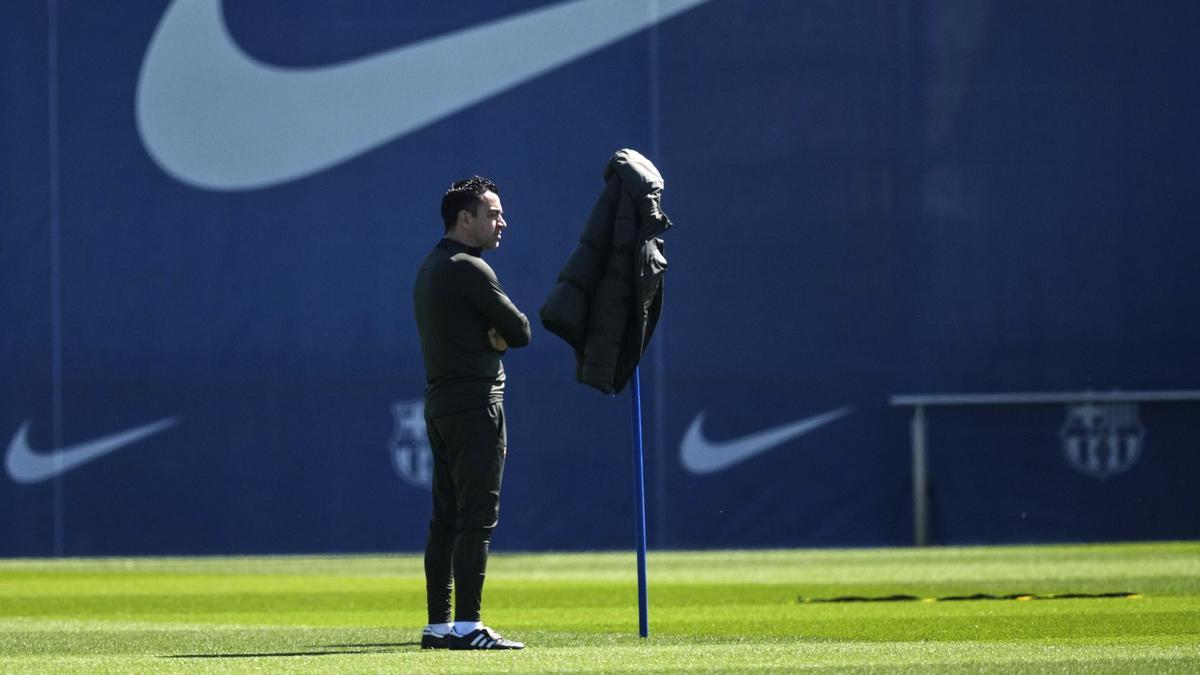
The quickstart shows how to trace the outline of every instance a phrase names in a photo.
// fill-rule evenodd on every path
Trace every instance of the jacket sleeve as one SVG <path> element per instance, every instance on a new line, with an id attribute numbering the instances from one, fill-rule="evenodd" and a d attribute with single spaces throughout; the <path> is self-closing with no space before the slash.
<path id="1" fill-rule="evenodd" d="M 635 282 L 634 278 L 633 249 L 637 234 L 637 216 L 632 200 L 627 192 L 622 192 L 614 216 L 611 229 L 611 250 L 604 273 L 596 289 L 591 306 L 583 360 L 576 374 L 580 380 L 607 393 L 614 393 L 617 367 L 622 352 L 628 323 L 633 313 Z"/>
<path id="2" fill-rule="evenodd" d="M 590 306 L 597 287 L 604 274 L 611 249 L 612 227 L 615 210 L 621 194 L 621 181 L 615 177 L 608 180 L 587 221 L 577 247 L 571 254 L 564 265 L 553 288 L 539 311 L 544 328 L 564 339 L 577 352 L 582 353 L 587 334 Z"/>
<path id="3" fill-rule="evenodd" d="M 465 289 L 466 296 L 473 306 L 484 315 L 509 346 L 514 348 L 529 345 L 531 338 L 531 329 L 527 317 L 519 310 L 502 289 L 494 272 L 487 263 L 478 258 L 473 258 Z"/>

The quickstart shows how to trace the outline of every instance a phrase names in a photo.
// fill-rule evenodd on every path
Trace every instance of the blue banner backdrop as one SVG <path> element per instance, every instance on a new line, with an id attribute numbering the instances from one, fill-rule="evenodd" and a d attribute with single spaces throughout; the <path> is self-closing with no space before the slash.
<path id="1" fill-rule="evenodd" d="M 1200 381 L 1198 107 L 1200 4 L 1185 2 L 1019 2 L 940 0 L 822 2 L 695 0 L 490 0 L 445 12 L 443 3 L 182 0 L 172 3 L 6 3 L 0 10 L 0 223 L 0 423 L 7 471 L 0 478 L 0 556 L 419 550 L 430 501 L 420 401 L 424 382 L 410 298 L 417 263 L 441 235 L 437 201 L 450 181 L 477 172 L 498 181 L 511 228 L 490 261 L 514 301 L 534 317 L 602 187 L 601 170 L 614 149 L 637 147 L 662 169 L 670 230 L 664 318 L 643 363 L 650 546 L 680 548 L 907 544 L 913 538 L 906 411 L 886 405 L 892 393 L 1195 388 Z M 939 412 L 931 428 L 934 542 L 947 543 L 1200 537 L 1195 406 L 1168 404 L 1082 417 L 1067 407 Z M 532 346 L 507 355 L 510 447 L 497 549 L 608 549 L 633 547 L 629 404 L 575 384 L 570 349 L 536 325 Z M 1102 468 L 1070 445 L 1106 432 L 1095 419 L 1120 419 L 1132 443 Z"/>

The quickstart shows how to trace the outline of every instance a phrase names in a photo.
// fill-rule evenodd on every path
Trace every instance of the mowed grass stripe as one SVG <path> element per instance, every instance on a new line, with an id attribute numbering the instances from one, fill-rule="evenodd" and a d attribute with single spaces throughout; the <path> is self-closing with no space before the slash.
<path id="1" fill-rule="evenodd" d="M 429 653 L 416 649 L 417 631 L 424 621 L 424 596 L 419 555 L 34 560 L 0 560 L 0 671 L 93 672 L 238 672 L 259 668 L 332 672 L 454 671 L 459 672 L 628 672 L 798 670 L 925 672 L 1035 672 L 1082 669 L 1091 672 L 1195 672 L 1200 664 L 1200 543 L 1179 542 L 1120 545 L 651 553 L 651 640 L 637 639 L 633 555 L 622 553 L 521 555 L 493 555 L 484 605 L 488 622 L 532 647 L 518 654 Z M 1140 597 L 1052 600 L 805 604 L 801 598 L 906 594 L 928 597 L 978 593 L 1099 593 L 1138 592 Z"/>
<path id="2" fill-rule="evenodd" d="M 636 638 L 615 639 L 603 644 L 559 646 L 565 641 L 552 633 L 536 634 L 549 645 L 516 653 L 474 654 L 413 651 L 410 647 L 379 643 L 325 645 L 320 641 L 279 641 L 267 644 L 246 640 L 241 651 L 220 650 L 194 654 L 185 653 L 189 647 L 213 648 L 214 644 L 201 641 L 162 646 L 184 650 L 167 656 L 139 653 L 107 655 L 54 655 L 6 658 L 0 662 L 8 670 L 26 672 L 243 672 L 253 670 L 321 672 L 722 672 L 772 671 L 779 672 L 1102 672 L 1194 672 L 1200 649 L 1193 645 L 1148 645 L 1131 650 L 1127 644 L 1020 644 L 964 641 L 950 642 L 866 642 L 801 639 L 785 642 L 675 642 L 658 638 L 633 643 Z"/>

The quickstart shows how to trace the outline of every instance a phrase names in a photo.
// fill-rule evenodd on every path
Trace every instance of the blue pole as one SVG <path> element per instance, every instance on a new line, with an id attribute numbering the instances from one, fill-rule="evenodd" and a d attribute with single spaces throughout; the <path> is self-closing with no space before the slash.
<path id="1" fill-rule="evenodd" d="M 639 620 L 639 635 L 644 638 L 648 637 L 648 606 L 646 572 L 646 532 L 645 499 L 641 397 L 639 368 L 635 368 L 632 381 L 632 415 L 635 485 L 635 510 L 638 586 Z"/>

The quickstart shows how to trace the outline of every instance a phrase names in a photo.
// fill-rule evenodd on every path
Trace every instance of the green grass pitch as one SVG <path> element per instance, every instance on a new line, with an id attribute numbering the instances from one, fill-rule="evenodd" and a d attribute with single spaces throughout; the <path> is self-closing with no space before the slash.
<path id="1" fill-rule="evenodd" d="M 913 672 L 1200 672 L 1200 542 L 1105 545 L 650 553 L 650 639 L 638 638 L 633 554 L 493 554 L 485 594 L 485 621 L 529 647 L 521 652 L 483 653 L 418 650 L 416 643 L 425 618 L 421 561 L 417 555 L 361 556 L 0 560 L 0 672 L 241 672 L 258 670 L 304 672 L 715 672 L 736 671 Z M 1022 599 L 947 600 L 978 594 Z M 914 596 L 910 600 L 878 601 L 893 595 Z"/>

